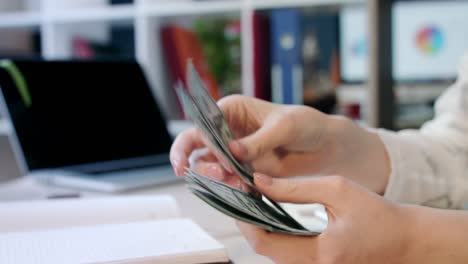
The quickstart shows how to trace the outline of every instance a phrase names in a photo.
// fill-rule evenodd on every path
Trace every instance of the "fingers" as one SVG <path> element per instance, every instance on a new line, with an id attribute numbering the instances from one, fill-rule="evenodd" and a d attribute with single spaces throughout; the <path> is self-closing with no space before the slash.
<path id="1" fill-rule="evenodd" d="M 273 178 L 264 174 L 256 173 L 254 175 L 254 182 L 259 191 L 263 193 L 268 197 L 276 201 L 294 203 L 319 203 L 325 205 L 328 209 L 335 208 L 340 208 L 345 205 L 341 201 L 346 201 L 350 192 L 354 187 L 349 181 L 342 177 L 338 176 L 317 177 L 300 179 L 292 179 L 288 178 L 284 179 Z"/>
<path id="2" fill-rule="evenodd" d="M 238 221 L 236 221 L 238 228 L 252 248 L 257 253 L 271 258 L 276 262 L 287 262 L 288 258 L 291 259 L 293 253 L 299 248 L 313 252 L 316 239 L 315 237 L 298 237 L 269 232 L 253 225 Z"/>
<path id="3" fill-rule="evenodd" d="M 265 230 L 260 228 L 253 225 L 238 221 L 235 221 L 240 231 L 253 249 L 259 254 L 267 256 L 271 256 L 271 252 L 280 252 L 286 249 L 282 247 L 285 243 L 286 237 L 287 236 L 273 233 L 270 233 Z"/>
<path id="4" fill-rule="evenodd" d="M 217 163 L 211 162 L 199 162 L 195 164 L 193 169 L 198 173 L 205 176 L 218 181 L 222 181 L 225 180 L 226 176 L 225 172 L 221 165 Z"/>
<path id="5" fill-rule="evenodd" d="M 269 235 L 266 230 L 260 228 L 253 225 L 238 221 L 235 221 L 240 231 L 255 252 L 262 255 L 270 255 L 267 253 L 277 247 L 278 243 L 270 243 L 273 242 L 269 239 L 267 239 L 268 235 Z M 280 248 L 279 248 L 279 250 L 285 250 Z M 275 234 L 270 234 L 273 235 Z"/>
<path id="6" fill-rule="evenodd" d="M 226 176 L 223 182 L 239 190 L 241 190 L 247 192 L 248 190 L 248 188 L 241 178 L 239 176 L 231 174 L 231 175 Z"/>
<path id="7" fill-rule="evenodd" d="M 288 144 L 293 139 L 291 123 L 277 120 L 273 117 L 269 122 L 264 123 L 263 126 L 252 134 L 231 143 L 229 147 L 235 157 L 244 161 L 253 161 L 271 151 Z"/>
<path id="8" fill-rule="evenodd" d="M 223 113 L 224 117 L 231 128 L 237 127 L 238 125 L 243 126 L 245 125 L 245 121 L 249 120 L 253 116 L 249 114 L 249 110 L 255 107 L 256 105 L 261 104 L 261 101 L 259 100 L 244 96 L 238 95 L 230 95 L 223 98 L 217 102 L 218 106 L 219 106 Z"/>
<path id="9" fill-rule="evenodd" d="M 190 155 L 194 150 L 205 146 L 203 137 L 201 136 L 196 128 L 193 128 L 183 132 L 177 137 L 172 146 L 170 154 L 170 159 L 176 175 L 180 176 L 184 174 L 184 168 L 189 166 L 189 162 L 188 159 Z M 227 117 L 231 119 L 241 119 L 246 116 L 245 109 L 242 105 L 246 97 L 238 96 L 228 96 L 219 101 L 220 106 Z M 230 170 L 229 166 L 225 163 L 223 159 L 219 159 L 223 164 L 227 170 Z M 232 123 L 228 119 L 228 123 Z"/>
<path id="10" fill-rule="evenodd" d="M 181 176 L 184 174 L 184 168 L 189 166 L 189 162 L 188 160 L 191 153 L 196 149 L 204 147 L 202 139 L 195 128 L 193 128 L 188 130 L 181 133 L 176 139 L 173 144 L 171 148 L 170 155 L 170 160 L 176 175 Z"/>
<path id="11" fill-rule="evenodd" d="M 218 103 L 224 114 L 227 121 L 231 127 L 238 132 L 240 132 L 240 136 L 250 135 L 231 143 L 229 147 L 235 157 L 244 161 L 252 161 L 265 153 L 285 144 L 290 140 L 291 134 L 290 135 L 292 121 L 286 121 L 287 117 L 282 111 L 272 111 L 276 108 L 280 109 L 273 104 L 260 100 L 237 95 L 223 98 Z"/>
<path id="12" fill-rule="evenodd" d="M 203 148 L 194 150 L 189 157 L 189 161 L 190 163 L 195 162 L 205 161 L 206 162 L 213 162 L 217 161 L 217 157 L 211 152 L 209 148 L 205 147 Z"/>

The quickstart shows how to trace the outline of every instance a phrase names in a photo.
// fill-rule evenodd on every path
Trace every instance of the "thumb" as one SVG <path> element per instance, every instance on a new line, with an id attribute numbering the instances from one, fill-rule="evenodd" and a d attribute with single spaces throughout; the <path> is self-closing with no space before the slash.
<path id="1" fill-rule="evenodd" d="M 230 149 L 236 158 L 248 162 L 253 161 L 258 158 L 275 149 L 288 144 L 291 139 L 290 130 L 279 122 L 269 122 L 264 124 L 261 128 L 252 134 L 245 137 L 237 140 L 233 142 L 229 145 Z"/>
<path id="2" fill-rule="evenodd" d="M 254 182 L 257 189 L 266 196 L 276 201 L 281 202 L 293 203 L 300 204 L 319 203 L 324 205 L 328 208 L 336 208 L 341 206 L 342 202 L 347 200 L 342 196 L 346 195 L 347 191 L 351 186 L 346 179 L 338 176 L 317 177 L 300 179 L 293 179 L 289 178 L 283 179 L 274 178 L 260 173 L 254 173 Z"/>

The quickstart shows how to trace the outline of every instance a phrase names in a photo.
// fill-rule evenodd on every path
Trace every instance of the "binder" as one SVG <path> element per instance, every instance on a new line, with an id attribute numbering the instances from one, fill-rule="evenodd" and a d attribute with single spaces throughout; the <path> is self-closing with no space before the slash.
<path id="1" fill-rule="evenodd" d="M 301 54 L 301 40 L 300 15 L 299 11 L 294 9 L 278 9 L 271 11 L 270 20 L 271 18 L 271 36 L 272 80 L 272 101 L 276 103 L 291 104 L 302 104 L 303 100 Z"/>
<path id="2" fill-rule="evenodd" d="M 270 27 L 268 15 L 257 11 L 253 15 L 253 24 L 254 54 L 253 58 L 254 70 L 254 97 L 267 101 L 271 101 L 271 82 L 270 39 Z"/>
<path id="3" fill-rule="evenodd" d="M 195 32 L 176 24 L 169 24 L 162 28 L 160 32 L 164 51 L 166 58 L 166 62 L 169 67 L 171 79 L 171 85 L 174 89 L 180 83 L 187 88 L 186 71 L 187 60 L 192 60 L 203 81 L 207 87 L 209 93 L 215 101 L 219 100 L 221 97 L 221 92 L 217 81 L 208 64 L 199 39 Z M 179 101 L 177 101 L 181 113 L 180 117 L 184 119 L 185 115 Z"/>

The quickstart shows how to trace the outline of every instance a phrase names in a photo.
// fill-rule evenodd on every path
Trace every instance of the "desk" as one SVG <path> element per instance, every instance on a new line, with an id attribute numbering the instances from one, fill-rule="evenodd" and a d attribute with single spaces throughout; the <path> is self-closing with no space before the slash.
<path id="1" fill-rule="evenodd" d="M 192 219 L 211 235 L 226 246 L 230 259 L 235 263 L 245 264 L 256 263 L 262 264 L 267 263 L 272 263 L 269 259 L 255 254 L 240 234 L 233 219 L 222 214 L 200 200 L 188 191 L 185 186 L 184 182 L 180 181 L 175 183 L 163 185 L 156 187 L 118 195 L 158 195 L 167 194 L 173 196 L 177 201 L 182 214 L 184 216 Z M 0 200 L 11 200 L 40 199 L 51 193 L 52 194 L 69 191 L 67 189 L 44 186 L 39 184 L 32 179 L 23 177 L 0 187 Z M 110 196 L 116 194 L 108 194 L 89 192 L 83 192 L 82 197 Z"/>

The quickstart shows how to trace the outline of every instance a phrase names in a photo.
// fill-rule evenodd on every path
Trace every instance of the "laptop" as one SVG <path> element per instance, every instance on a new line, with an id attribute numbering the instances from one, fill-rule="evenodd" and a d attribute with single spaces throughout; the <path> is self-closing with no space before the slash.
<path id="1" fill-rule="evenodd" d="M 3 117 L 9 118 L 13 128 L 12 144 L 23 174 L 33 176 L 57 185 L 106 192 L 121 192 L 168 182 L 176 179 L 170 166 L 169 153 L 172 142 L 165 120 L 142 70 L 136 61 L 68 61 L 10 60 L 0 62 L 0 106 Z"/>

